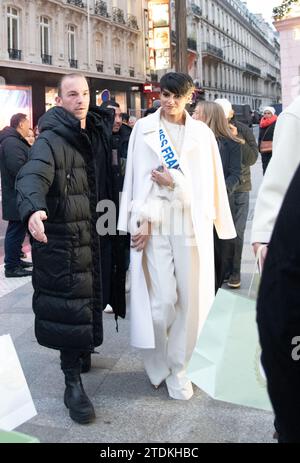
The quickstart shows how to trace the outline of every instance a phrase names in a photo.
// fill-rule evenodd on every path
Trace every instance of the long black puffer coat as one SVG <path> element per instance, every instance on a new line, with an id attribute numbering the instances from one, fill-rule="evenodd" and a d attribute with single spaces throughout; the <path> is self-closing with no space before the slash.
<path id="1" fill-rule="evenodd" d="M 96 206 L 99 196 L 99 184 L 96 172 L 96 158 L 101 150 L 105 151 L 105 143 L 100 141 L 108 138 L 110 130 L 98 114 L 89 112 L 87 127 L 99 134 L 96 147 L 91 144 L 87 131 L 81 130 L 79 121 L 61 107 L 55 107 L 47 112 L 39 122 L 40 135 L 32 149 L 28 163 L 19 172 L 16 184 L 18 203 L 21 219 L 26 222 L 32 213 L 38 210 L 45 210 L 48 218 L 44 223 L 48 244 L 32 241 L 33 275 L 33 308 L 35 315 L 35 330 L 37 339 L 40 344 L 51 348 L 69 350 L 91 351 L 102 343 L 103 336 L 102 321 L 102 304 L 100 250 L 100 243 L 96 228 L 97 215 Z"/>

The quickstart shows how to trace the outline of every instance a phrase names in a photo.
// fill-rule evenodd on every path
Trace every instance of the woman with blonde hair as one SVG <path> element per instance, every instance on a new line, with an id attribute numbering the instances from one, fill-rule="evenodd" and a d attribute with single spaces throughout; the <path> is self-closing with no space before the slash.
<path id="1" fill-rule="evenodd" d="M 232 133 L 224 112 L 221 106 L 214 102 L 204 101 L 200 101 L 197 105 L 193 114 L 193 118 L 201 121 L 207 124 L 213 132 L 216 138 L 219 147 L 229 202 L 231 196 L 240 183 L 241 169 L 241 145 L 245 142 Z M 229 257 L 232 253 L 232 249 L 234 244 L 232 240 L 225 240 L 219 239 L 216 233 L 214 233 L 215 269 L 215 291 L 217 291 L 223 284 L 227 268 L 227 264 Z"/>

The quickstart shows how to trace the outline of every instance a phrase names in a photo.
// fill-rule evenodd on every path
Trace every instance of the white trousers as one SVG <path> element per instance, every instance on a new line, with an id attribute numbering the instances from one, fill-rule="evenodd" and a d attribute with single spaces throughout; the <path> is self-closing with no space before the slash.
<path id="1" fill-rule="evenodd" d="M 189 400 L 193 394 L 192 384 L 186 376 L 186 368 L 197 341 L 199 305 L 198 301 L 199 281 L 199 260 L 198 251 L 195 244 L 191 245 L 191 240 L 187 240 L 185 235 L 166 235 L 151 235 L 144 252 L 144 266 L 150 299 L 155 339 L 155 349 L 142 349 L 145 368 L 150 380 L 153 385 L 158 385 L 165 379 L 169 394 L 173 399 Z"/>

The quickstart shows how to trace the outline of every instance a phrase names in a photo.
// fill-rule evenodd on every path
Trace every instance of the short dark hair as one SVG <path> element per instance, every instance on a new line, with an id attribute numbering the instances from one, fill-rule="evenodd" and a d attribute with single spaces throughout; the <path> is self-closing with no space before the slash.
<path id="1" fill-rule="evenodd" d="M 58 83 L 58 96 L 61 97 L 62 95 L 62 85 L 65 79 L 70 78 L 81 77 L 85 79 L 86 79 L 85 75 L 81 73 L 72 73 L 61 76 L 61 77 Z"/>
<path id="2" fill-rule="evenodd" d="M 17 129 L 19 125 L 23 120 L 27 119 L 27 115 L 22 113 L 18 113 L 14 115 L 13 115 L 10 120 L 10 127 Z"/>
<path id="3" fill-rule="evenodd" d="M 119 102 L 118 104 L 115 100 L 108 100 L 104 102 L 103 102 L 100 107 L 102 109 L 106 109 L 110 106 L 116 108 L 120 108 Z"/>
<path id="4" fill-rule="evenodd" d="M 188 74 L 177 72 L 168 72 L 161 78 L 160 83 L 161 91 L 165 90 L 164 89 L 169 91 L 177 96 L 183 96 L 187 94 L 195 88 L 192 78 Z"/>
<path id="5" fill-rule="evenodd" d="M 123 112 L 121 115 L 122 119 L 122 121 L 126 122 L 127 124 L 129 120 L 129 115 L 127 113 Z"/>

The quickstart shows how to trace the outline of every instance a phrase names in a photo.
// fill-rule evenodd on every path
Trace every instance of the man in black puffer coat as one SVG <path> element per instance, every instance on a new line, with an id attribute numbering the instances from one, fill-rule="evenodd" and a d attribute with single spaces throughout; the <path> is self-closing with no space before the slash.
<path id="1" fill-rule="evenodd" d="M 61 354 L 61 366 L 65 376 L 66 387 L 64 401 L 73 420 L 83 424 L 91 422 L 95 417 L 94 409 L 82 386 L 80 374 L 82 363 L 81 358 L 93 352 L 94 348 L 102 343 L 102 298 L 100 240 L 96 230 L 96 224 L 98 217 L 96 210 L 97 203 L 109 193 L 109 178 L 107 168 L 109 141 L 113 119 L 108 113 L 97 110 L 88 111 L 90 99 L 88 84 L 84 76 L 77 74 L 71 74 L 63 77 L 59 86 L 57 106 L 49 110 L 39 121 L 40 134 L 32 149 L 29 161 L 18 174 L 16 185 L 19 209 L 22 220 L 26 223 L 32 236 L 33 278 L 33 308 L 35 315 L 35 331 L 38 342 L 44 346 L 60 350 Z"/>

